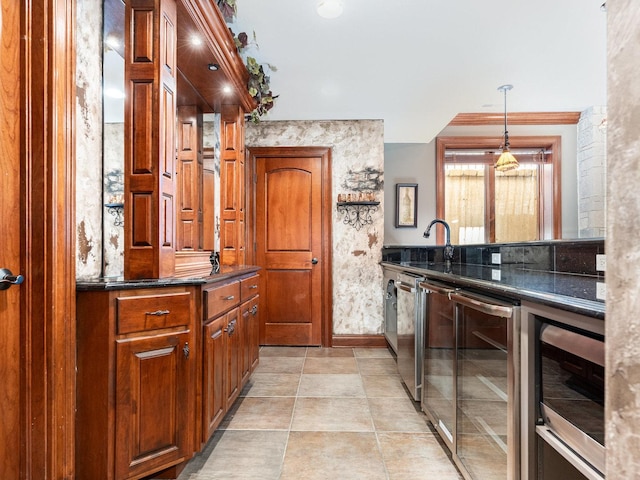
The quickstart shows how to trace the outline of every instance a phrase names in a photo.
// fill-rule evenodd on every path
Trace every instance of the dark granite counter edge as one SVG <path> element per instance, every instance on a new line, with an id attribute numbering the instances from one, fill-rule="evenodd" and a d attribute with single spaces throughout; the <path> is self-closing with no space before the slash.
<path id="1" fill-rule="evenodd" d="M 126 280 L 122 278 L 101 278 L 85 280 L 80 279 L 76 281 L 76 291 L 120 290 L 148 288 L 157 288 L 173 286 L 185 286 L 209 284 L 224 281 L 232 278 L 252 274 L 261 269 L 257 266 L 248 265 L 246 266 L 223 266 L 219 273 L 201 277 L 182 278 L 174 277 L 155 279 Z"/>
<path id="2" fill-rule="evenodd" d="M 480 289 L 517 300 L 528 300 L 556 308 L 604 320 L 605 314 L 605 305 L 599 302 L 573 297 L 537 291 L 519 287 L 515 287 L 502 283 L 464 277 L 453 274 L 406 266 L 391 262 L 381 262 L 382 266 L 390 267 L 399 271 L 408 271 L 434 279 L 458 285 Z"/>

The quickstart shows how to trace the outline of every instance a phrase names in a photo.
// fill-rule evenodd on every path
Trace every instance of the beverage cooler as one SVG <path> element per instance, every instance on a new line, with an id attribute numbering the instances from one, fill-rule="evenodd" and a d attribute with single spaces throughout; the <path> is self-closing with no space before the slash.
<path id="1" fill-rule="evenodd" d="M 492 297 L 447 285 L 426 280 L 418 284 L 426 296 L 422 407 L 451 451 L 452 457 L 466 479 L 520 479 L 519 444 L 519 305 L 515 301 Z"/>

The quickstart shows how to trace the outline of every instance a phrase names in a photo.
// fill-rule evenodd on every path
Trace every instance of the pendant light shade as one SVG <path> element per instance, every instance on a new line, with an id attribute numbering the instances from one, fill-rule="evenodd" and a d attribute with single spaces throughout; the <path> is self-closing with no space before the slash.
<path id="1" fill-rule="evenodd" d="M 507 126 L 507 113 L 506 96 L 507 92 L 513 88 L 513 85 L 506 84 L 498 87 L 498 91 L 502 91 L 504 94 L 504 105 L 505 109 L 504 118 L 504 139 L 502 152 L 495 165 L 496 170 L 501 171 L 507 171 L 518 168 L 518 162 L 509 149 L 509 140 Z"/>

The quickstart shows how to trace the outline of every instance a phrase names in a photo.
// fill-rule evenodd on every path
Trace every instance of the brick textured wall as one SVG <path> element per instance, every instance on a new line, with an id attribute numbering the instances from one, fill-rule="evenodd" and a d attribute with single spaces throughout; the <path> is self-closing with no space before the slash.
<path id="1" fill-rule="evenodd" d="M 577 181 L 578 199 L 578 232 L 580 238 L 599 237 L 605 237 L 606 157 L 606 106 L 593 106 L 583 112 L 578 123 L 577 146 L 578 177 Z"/>

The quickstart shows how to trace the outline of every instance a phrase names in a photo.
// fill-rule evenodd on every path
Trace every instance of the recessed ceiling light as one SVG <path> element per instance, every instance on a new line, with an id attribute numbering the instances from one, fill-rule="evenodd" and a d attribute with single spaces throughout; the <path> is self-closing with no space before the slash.
<path id="1" fill-rule="evenodd" d="M 232 91 L 231 87 L 229 85 L 225 85 L 223 88 L 223 92 L 226 94 L 230 94 Z"/>
<path id="2" fill-rule="evenodd" d="M 209 63 L 208 65 L 208 69 L 211 71 L 215 71 L 219 70 L 219 65 L 216 63 Z"/>
<path id="3" fill-rule="evenodd" d="M 342 0 L 320 0 L 317 5 L 317 12 L 321 17 L 330 19 L 335 18 L 341 15 L 343 11 L 343 7 Z"/>
<path id="4" fill-rule="evenodd" d="M 199 46 L 202 45 L 202 41 L 200 37 L 196 35 L 193 35 L 191 38 L 191 44 L 195 46 Z"/>

